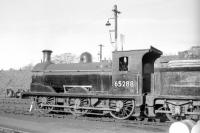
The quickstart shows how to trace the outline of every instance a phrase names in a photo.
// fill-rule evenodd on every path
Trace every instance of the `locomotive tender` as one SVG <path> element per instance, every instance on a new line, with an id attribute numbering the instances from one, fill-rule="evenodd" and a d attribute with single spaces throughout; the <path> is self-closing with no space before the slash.
<path id="1" fill-rule="evenodd" d="M 153 113 L 150 115 L 154 116 L 156 114 L 165 114 L 169 120 L 173 121 L 175 120 L 186 119 L 192 119 L 196 120 L 200 119 L 200 60 L 175 60 L 168 63 L 168 67 L 160 68 L 156 69 L 153 75 L 152 76 L 151 89 L 151 93 L 146 96 L 147 101 L 145 102 L 148 106 L 149 110 L 148 111 Z"/>
<path id="2" fill-rule="evenodd" d="M 193 66 L 189 65 L 172 66 L 167 68 L 154 69 L 154 61 L 161 56 L 163 52 L 151 46 L 149 49 L 134 50 L 126 51 L 114 51 L 112 54 L 112 62 L 106 61 L 96 62 L 92 62 L 92 58 L 90 54 L 86 52 L 81 55 L 79 63 L 63 64 L 53 64 L 51 61 L 51 55 L 52 51 L 48 50 L 43 50 L 43 62 L 36 65 L 32 70 L 33 74 L 30 92 L 26 92 L 22 94 L 22 98 L 32 98 L 37 108 L 38 109 L 47 113 L 53 111 L 60 111 L 69 112 L 75 115 L 93 114 L 102 115 L 110 113 L 111 116 L 117 119 L 126 119 L 132 116 L 137 118 L 140 117 L 156 117 L 162 115 L 166 116 L 170 120 L 184 119 L 188 117 L 195 119 L 199 119 L 200 113 L 200 78 L 199 74 L 200 68 L 199 64 Z"/>

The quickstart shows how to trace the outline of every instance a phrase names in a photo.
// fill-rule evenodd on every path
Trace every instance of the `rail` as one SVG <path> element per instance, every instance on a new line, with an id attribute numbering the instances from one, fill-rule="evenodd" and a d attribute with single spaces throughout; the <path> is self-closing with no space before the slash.
<path id="1" fill-rule="evenodd" d="M 10 128 L 2 126 L 0 126 L 0 132 L 3 133 L 31 133 L 29 132 L 23 131 L 18 128 Z"/>

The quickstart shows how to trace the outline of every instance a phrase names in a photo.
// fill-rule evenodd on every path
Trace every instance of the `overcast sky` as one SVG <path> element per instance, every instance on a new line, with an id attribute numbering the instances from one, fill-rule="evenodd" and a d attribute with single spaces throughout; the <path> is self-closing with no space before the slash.
<path id="1" fill-rule="evenodd" d="M 200 45 L 200 0 L 116 0 L 37 0 L 0 0 L 0 69 L 6 69 L 13 68 L 18 69 L 27 64 L 40 62 L 42 55 L 41 51 L 44 49 L 49 49 L 53 50 L 53 55 L 69 52 L 77 55 L 78 56 L 83 52 L 87 51 L 91 53 L 95 59 L 98 59 L 97 54 L 99 50 L 98 44 L 103 44 L 103 56 L 109 58 L 113 49 L 110 43 L 108 30 L 110 29 L 105 26 L 107 19 L 113 16 L 112 10 L 114 4 L 118 4 L 118 9 L 122 12 L 119 16 L 119 34 L 121 33 L 125 35 L 125 50 L 135 49 L 148 48 L 152 45 L 167 54 L 177 53 L 178 51 L 185 50 L 194 45 Z"/>

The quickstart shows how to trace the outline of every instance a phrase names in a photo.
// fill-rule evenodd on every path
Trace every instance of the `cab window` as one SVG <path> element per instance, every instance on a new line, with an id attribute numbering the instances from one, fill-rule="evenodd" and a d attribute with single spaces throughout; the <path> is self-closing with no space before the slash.
<path id="1" fill-rule="evenodd" d="M 120 57 L 119 60 L 119 71 L 128 71 L 128 57 L 124 56 L 125 57 Z"/>

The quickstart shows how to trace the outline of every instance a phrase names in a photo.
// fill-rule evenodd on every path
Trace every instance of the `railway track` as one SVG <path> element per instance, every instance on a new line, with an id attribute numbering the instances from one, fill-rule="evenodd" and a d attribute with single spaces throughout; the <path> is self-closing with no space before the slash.
<path id="1" fill-rule="evenodd" d="M 30 117 L 30 119 L 34 117 L 39 118 L 59 119 L 66 119 L 71 120 L 69 119 L 82 120 L 92 121 L 109 122 L 114 122 L 117 124 L 128 127 L 136 127 L 141 128 L 139 127 L 145 128 L 145 127 L 149 128 L 149 127 L 153 128 L 164 129 L 168 128 L 171 123 L 169 122 L 152 121 L 148 119 L 144 119 L 143 121 L 135 120 L 119 120 L 112 118 L 108 116 L 94 116 L 96 117 L 88 116 L 73 116 L 73 115 L 62 112 L 54 112 L 46 114 L 47 113 L 42 113 L 36 110 L 36 111 L 29 112 L 31 101 L 28 99 L 24 99 L 6 98 L 0 98 L 0 114 L 10 114 L 23 116 Z"/>
<path id="2" fill-rule="evenodd" d="M 15 128 L 11 128 L 2 126 L 0 126 L 0 133 L 31 133 L 29 132 L 23 131 L 19 129 Z"/>

